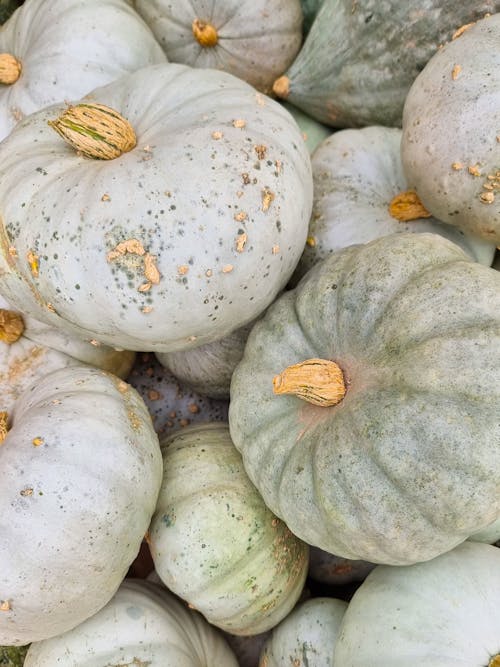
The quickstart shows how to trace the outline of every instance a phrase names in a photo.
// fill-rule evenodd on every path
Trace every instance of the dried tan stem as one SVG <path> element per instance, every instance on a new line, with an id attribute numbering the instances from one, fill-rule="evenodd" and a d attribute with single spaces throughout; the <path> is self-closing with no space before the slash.
<path id="1" fill-rule="evenodd" d="M 211 48 L 217 45 L 218 41 L 218 35 L 217 30 L 213 24 L 201 20 L 195 17 L 192 24 L 192 31 L 195 38 L 202 47 Z"/>
<path id="2" fill-rule="evenodd" d="M 346 389 L 342 370 L 336 363 L 330 360 L 312 358 L 288 367 L 281 373 L 273 378 L 273 389 L 275 394 L 292 394 L 312 404 L 325 407 L 336 405 L 343 399 Z"/>
<path id="3" fill-rule="evenodd" d="M 0 53 L 0 84 L 11 85 L 17 81 L 21 75 L 22 67 L 21 63 L 14 55 L 7 53 Z"/>
<path id="4" fill-rule="evenodd" d="M 24 322 L 21 314 L 17 312 L 0 308 L 0 341 L 11 344 L 17 341 L 23 333 L 24 329 Z"/>
<path id="5" fill-rule="evenodd" d="M 391 201 L 389 207 L 389 212 L 392 217 L 402 222 L 410 221 L 418 219 L 431 217 L 432 214 L 425 208 L 415 191 L 410 190 L 399 193 Z"/>

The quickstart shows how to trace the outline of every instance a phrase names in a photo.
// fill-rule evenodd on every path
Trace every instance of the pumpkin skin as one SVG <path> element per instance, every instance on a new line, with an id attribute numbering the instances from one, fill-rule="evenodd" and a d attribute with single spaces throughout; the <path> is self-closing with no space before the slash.
<path id="1" fill-rule="evenodd" d="M 10 302 L 37 318 L 79 336 L 126 349 L 164 352 L 185 349 L 216 340 L 256 318 L 285 286 L 303 250 L 312 201 L 311 162 L 295 121 L 279 104 L 255 92 L 248 84 L 226 73 L 166 64 L 140 70 L 92 93 L 86 100 L 104 104 L 120 112 L 136 130 L 137 146 L 114 160 L 92 160 L 77 154 L 46 123 L 64 111 L 61 106 L 49 107 L 21 121 L 0 147 L 0 201 L 3 223 L 0 233 L 0 290 Z M 145 292 L 147 257 L 154 259 L 159 281 Z M 137 239 L 145 254 L 128 253 L 115 257 L 120 244 Z M 27 258 L 37 256 L 36 272 Z"/>
<path id="2" fill-rule="evenodd" d="M 222 421 L 226 422 L 228 414 L 228 400 L 215 399 L 201 395 L 183 382 L 178 380 L 168 369 L 161 365 L 153 353 L 143 353 L 138 355 L 128 381 L 138 392 L 143 399 L 152 418 L 156 432 L 160 435 L 168 435 L 193 423 Z"/>
<path id="3" fill-rule="evenodd" d="M 23 316 L 24 330 L 19 339 L 12 343 L 0 342 L 0 385 L 1 409 L 9 412 L 19 397 L 35 380 L 56 369 L 83 363 L 98 367 L 122 378 L 126 378 L 130 371 L 135 358 L 135 353 L 126 351 L 117 351 L 111 348 L 76 339 L 30 317 Z M 9 304 L 0 295 L 0 308 L 12 312 Z"/>
<path id="4" fill-rule="evenodd" d="M 480 542 L 483 542 L 491 544 L 495 543 L 500 540 L 500 519 L 498 519 L 488 526 L 483 529 L 472 534 L 469 538 L 469 540 Z"/>
<path id="5" fill-rule="evenodd" d="M 0 645 L 22 645 L 62 633 L 80 623 L 103 607 L 114 594 L 137 553 L 152 516 L 161 481 L 161 456 L 157 437 L 143 402 L 134 390 L 123 381 L 98 369 L 81 366 L 61 369 L 44 377 L 22 395 L 11 416 L 11 427 L 0 449 L 0 505 L 2 509 L 2 540 L 0 544 L 0 599 L 4 605 L 0 617 Z"/>
<path id="6" fill-rule="evenodd" d="M 378 0 L 364 0 L 354 3 L 350 0 L 324 0 L 309 31 L 306 41 L 286 74 L 286 85 L 275 83 L 274 91 L 318 120 L 334 127 L 356 127 L 379 125 L 401 127 L 403 106 L 408 90 L 419 72 L 439 47 L 462 25 L 500 9 L 498 0 L 483 0 L 472 3 L 458 3 L 453 0 L 420 0 L 417 11 L 412 0 L 389 0 L 382 3 Z"/>
<path id="7" fill-rule="evenodd" d="M 325 139 L 332 134 L 332 129 L 316 120 L 297 107 L 284 101 L 280 102 L 290 113 L 301 130 L 303 137 L 310 154 L 312 154 L 320 143 Z"/>
<path id="8" fill-rule="evenodd" d="M 269 639 L 265 643 L 260 656 L 259 667 L 288 667 L 292 665 L 314 667 L 334 667 L 333 656 L 343 617 L 347 608 L 347 602 L 342 600 L 323 597 L 318 597 L 306 601 L 297 606 L 278 626 L 274 628 Z"/>
<path id="9" fill-rule="evenodd" d="M 302 12 L 300 0 L 215 0 L 208 2 L 204 0 L 178 0 L 174 3 L 167 0 L 135 0 L 133 4 L 138 12 L 150 27 L 171 62 L 182 63 L 193 67 L 220 69 L 248 82 L 263 93 L 270 94 L 275 78 L 289 67 L 299 51 L 302 40 Z M 198 39 L 193 28 L 193 21 L 201 21 L 215 29 L 214 43 L 204 44 L 202 36 Z"/>
<path id="10" fill-rule="evenodd" d="M 500 500 L 496 486 L 500 467 L 498 411 L 500 398 L 500 274 L 470 260 L 460 248 L 438 235 L 405 233 L 387 236 L 362 246 L 352 246 L 333 254 L 310 270 L 295 289 L 278 298 L 250 333 L 243 358 L 232 377 L 229 417 L 232 439 L 242 454 L 245 468 L 270 509 L 285 521 L 291 530 L 311 545 L 346 558 L 399 565 L 430 559 L 448 550 L 500 517 Z M 340 404 L 319 408 L 294 396 L 273 395 L 273 377 L 292 364 L 314 358 L 334 360 L 343 372 L 348 388 Z"/>
<path id="11" fill-rule="evenodd" d="M 189 427 L 160 441 L 164 460 L 164 475 L 156 509 L 149 530 L 149 543 L 156 571 L 167 587 L 203 614 L 211 624 L 235 635 L 255 635 L 270 629 L 289 613 L 301 594 L 308 567 L 308 547 L 293 535 L 268 509 L 246 475 L 240 456 L 231 441 L 227 424 L 207 424 Z"/>
<path id="12" fill-rule="evenodd" d="M 306 246 L 294 276 L 294 282 L 304 275 L 313 265 L 333 252 L 353 244 L 365 243 L 385 235 L 408 231 L 437 233 L 459 245 L 475 260 L 490 266 L 495 252 L 494 244 L 470 235 L 466 235 L 455 227 L 443 223 L 432 217 L 403 222 L 394 218 L 389 211 L 390 202 L 396 195 L 409 189 L 404 174 L 400 157 L 401 129 L 375 126 L 366 128 L 340 130 L 322 141 L 312 156 L 314 190 L 313 207 Z"/>
<path id="13" fill-rule="evenodd" d="M 500 587 L 500 550 L 493 546 L 466 542 L 455 549 L 428 562 L 400 568 L 378 566 L 364 581 L 353 596 L 344 617 L 334 656 L 334 664 L 344 667 L 398 667 L 409 662 L 422 667 L 447 667 L 451 665 L 466 665 L 470 667 L 495 667 L 499 664 L 500 656 L 498 591 Z"/>
<path id="14" fill-rule="evenodd" d="M 124 0 L 59 0 L 53 3 L 42 0 L 26 0 L 4 25 L 0 34 L 0 53 L 9 53 L 22 63 L 21 77 L 11 85 L 0 85 L 0 139 L 6 137 L 17 122 L 26 115 L 57 102 L 79 98 L 95 88 L 106 84 L 128 73 L 153 64 L 165 62 L 166 57 L 150 30 Z"/>
<path id="15" fill-rule="evenodd" d="M 498 44 L 500 37 L 500 13 L 478 21 L 457 38 L 447 44 L 431 59 L 412 85 L 405 103 L 403 120 L 402 159 L 408 181 L 416 190 L 425 206 L 439 219 L 500 245 L 500 148 L 497 119 L 491 111 L 500 105 L 500 82 Z"/>
<path id="16" fill-rule="evenodd" d="M 142 580 L 126 579 L 110 602 L 94 616 L 75 628 L 54 638 L 32 644 L 26 658 L 25 667 L 53 667 L 60 665 L 66 667 L 101 667 L 105 664 L 126 667 L 238 667 L 236 659 L 222 637 L 198 614 L 188 609 L 166 590 Z"/>

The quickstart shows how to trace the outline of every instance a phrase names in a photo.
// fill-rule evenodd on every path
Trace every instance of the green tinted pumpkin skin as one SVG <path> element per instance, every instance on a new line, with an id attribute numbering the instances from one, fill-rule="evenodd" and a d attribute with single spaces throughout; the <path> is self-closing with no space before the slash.
<path id="1" fill-rule="evenodd" d="M 404 175 L 400 157 L 401 129 L 375 126 L 366 128 L 340 130 L 323 140 L 312 155 L 314 194 L 312 211 L 307 242 L 294 276 L 294 283 L 313 265 L 333 252 L 353 244 L 365 243 L 385 235 L 409 231 L 437 233 L 459 245 L 475 260 L 487 265 L 491 265 L 495 251 L 494 244 L 462 232 L 455 227 L 443 223 L 432 217 L 403 222 L 391 216 L 389 206 L 395 196 L 410 189 Z"/>
<path id="2" fill-rule="evenodd" d="M 422 0 L 417 7 L 409 0 L 392 0 L 382 3 L 378 0 L 364 0 L 360 3 L 349 0 L 325 0 L 318 12 L 304 45 L 286 74 L 289 80 L 288 100 L 322 122 L 335 127 L 358 127 L 370 125 L 400 126 L 405 97 L 414 79 L 439 47 L 462 25 L 500 9 L 498 0 L 485 0 L 473 3 L 458 3 L 453 0 Z"/>
<path id="3" fill-rule="evenodd" d="M 403 122 L 402 157 L 403 165 L 408 181 L 417 192 L 427 209 L 440 219 L 500 246 L 500 149 L 498 119 L 492 111 L 500 106 L 500 75 L 498 47 L 500 36 L 500 13 L 479 21 L 460 36 L 447 44 L 431 59 L 412 85 L 405 103 Z"/>
<path id="4" fill-rule="evenodd" d="M 290 612 L 302 592 L 308 565 L 308 546 L 291 534 L 284 524 L 271 513 L 248 478 L 238 452 L 231 441 L 227 424 L 206 424 L 189 427 L 161 441 L 164 464 L 164 477 L 156 509 L 149 531 L 149 542 L 156 571 L 167 587 L 203 614 L 211 624 L 235 635 L 255 635 L 270 629 Z"/>
<path id="5" fill-rule="evenodd" d="M 324 0 L 301 0 L 301 4 L 303 13 L 303 31 L 304 35 L 307 35 L 313 22 L 320 7 Z"/>
<path id="6" fill-rule="evenodd" d="M 497 486 L 500 463 L 498 414 L 500 378 L 500 274 L 471 260 L 457 246 L 437 235 L 405 233 L 387 236 L 362 246 L 352 246 L 335 253 L 312 269 L 295 288 L 278 299 L 250 334 L 242 361 L 233 373 L 229 417 L 232 439 L 244 458 L 245 468 L 271 510 L 286 522 L 290 529 L 309 544 L 343 557 L 392 564 L 405 564 L 429 559 L 449 549 L 498 518 L 500 510 Z M 312 358 L 332 359 L 342 368 L 348 391 L 340 404 L 325 408 L 309 404 L 292 395 L 274 395 L 272 378 L 290 365 Z"/>
<path id="7" fill-rule="evenodd" d="M 447 667 L 451 665 L 466 665 L 470 667 L 496 667 L 499 663 L 500 655 L 498 591 L 500 587 L 500 550 L 494 546 L 465 542 L 453 550 L 427 562 L 399 568 L 379 566 L 367 578 L 356 591 L 345 614 L 335 652 L 334 664 L 344 667 L 398 667 L 409 662 L 420 667 Z"/>
<path id="8" fill-rule="evenodd" d="M 310 153 L 312 154 L 316 148 L 324 139 L 332 134 L 332 130 L 330 127 L 319 122 L 297 107 L 285 101 L 282 101 L 283 106 L 288 110 L 301 130 L 303 138 Z"/>
<path id="9" fill-rule="evenodd" d="M 0 448 L 0 505 L 2 509 L 2 540 L 0 544 L 0 644 L 22 645 L 60 634 L 82 622 L 105 605 L 114 594 L 139 550 L 153 513 L 161 481 L 161 456 L 158 439 L 143 401 L 133 389 L 123 381 L 98 369 L 80 366 L 57 370 L 41 379 L 20 397 L 10 417 L 10 429 Z"/>
<path id="10" fill-rule="evenodd" d="M 198 614 L 190 610 L 165 589 L 142 580 L 126 579 L 108 604 L 94 616 L 75 628 L 57 637 L 32 644 L 27 655 L 25 667 L 53 667 L 58 664 L 67 667 L 165 667 L 239 667 L 236 659 L 229 647 L 219 633 Z"/>
<path id="11" fill-rule="evenodd" d="M 311 161 L 297 126 L 288 112 L 241 80 L 223 72 L 196 69 L 176 64 L 166 64 L 142 69 L 92 93 L 88 99 L 114 108 L 130 122 L 137 136 L 137 146 L 114 160 L 93 160 L 78 154 L 46 123 L 64 111 L 62 106 L 50 107 L 23 120 L 0 146 L 0 223 L 0 291 L 12 302 L 33 316 L 79 336 L 126 349 L 166 352 L 190 348 L 216 340 L 256 318 L 285 286 L 303 249 L 312 202 Z M 142 256 L 131 253 L 108 259 L 120 243 L 136 238 L 146 253 Z M 147 290 L 144 257 L 153 257 L 160 279 Z M 27 259 L 32 252 L 40 257 L 36 276 Z M 240 252 L 237 244 L 246 233 L 246 243 Z"/>
<path id="12" fill-rule="evenodd" d="M 198 68 L 213 68 L 228 72 L 249 83 L 262 92 L 268 94 L 276 77 L 291 65 L 300 48 L 302 40 L 302 14 L 300 0 L 214 0 L 210 2 L 203 0 L 134 0 L 133 5 L 152 30 L 171 62 L 181 63 Z M 196 20 L 210 24 L 216 31 L 216 43 L 208 46 L 202 45 L 194 35 L 193 24 Z"/>
<path id="13" fill-rule="evenodd" d="M 166 61 L 166 57 L 150 30 L 126 2 L 121 0 L 62 0 L 47 3 L 43 0 L 28 0 L 12 15 L 0 31 L 0 53 L 9 53 L 15 56 L 22 66 L 21 77 L 11 85 L 0 85 L 0 139 L 6 137 L 17 122 L 26 115 L 54 103 L 78 99 L 98 86 L 102 86 L 126 74 L 147 66 Z M 94 20 L 98 13 L 99 21 Z"/>
<path id="14" fill-rule="evenodd" d="M 292 665 L 312 667 L 334 667 L 333 656 L 343 617 L 347 608 L 347 602 L 338 599 L 323 597 L 317 597 L 297 605 L 291 613 L 277 626 L 273 630 L 262 650 L 259 662 L 259 667 L 288 667 Z"/>

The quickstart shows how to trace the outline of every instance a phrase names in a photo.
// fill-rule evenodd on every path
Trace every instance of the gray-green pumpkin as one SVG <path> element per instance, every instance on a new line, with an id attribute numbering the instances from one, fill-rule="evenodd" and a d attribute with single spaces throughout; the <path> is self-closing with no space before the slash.
<path id="1" fill-rule="evenodd" d="M 325 0 L 318 12 L 304 44 L 288 71 L 274 83 L 274 91 L 322 122 L 335 127 L 356 127 L 372 125 L 400 126 L 405 97 L 413 81 L 439 47 L 461 26 L 500 9 L 499 0 L 482 0 L 472 3 L 458 3 L 454 0 L 421 0 L 417 5 L 411 0 Z"/>
<path id="2" fill-rule="evenodd" d="M 227 424 L 204 424 L 191 426 L 161 441 L 164 464 L 163 483 L 149 531 L 149 543 L 156 571 L 167 587 L 203 614 L 211 624 L 235 635 L 254 635 L 268 630 L 284 618 L 294 606 L 302 591 L 308 564 L 308 546 L 289 531 L 285 524 L 272 514 L 247 476 L 239 453 L 232 443 Z"/>
<path id="3" fill-rule="evenodd" d="M 360 246 L 352 246 L 333 254 L 310 270 L 295 289 L 281 296 L 254 327 L 248 339 L 243 359 L 233 373 L 229 414 L 232 439 L 243 456 L 245 467 L 269 508 L 306 542 L 336 555 L 378 563 L 406 564 L 429 559 L 450 549 L 499 518 L 498 477 L 500 473 L 500 273 L 470 260 L 459 247 L 436 234 L 393 234 Z"/>
<path id="4" fill-rule="evenodd" d="M 429 211 L 440 219 L 500 246 L 500 132 L 498 114 L 500 103 L 500 12 L 470 25 L 460 36 L 447 44 L 431 59 L 412 85 L 405 103 L 403 119 L 402 160 L 407 179 Z"/>
<path id="5" fill-rule="evenodd" d="M 312 212 L 307 242 L 294 276 L 295 281 L 317 262 L 330 254 L 349 245 L 368 242 L 385 235 L 407 231 L 437 233 L 458 244 L 475 260 L 487 265 L 491 264 L 495 251 L 493 243 L 465 233 L 453 226 L 439 221 L 422 208 L 421 212 L 413 213 L 409 203 L 406 211 L 392 212 L 391 203 L 399 196 L 408 193 L 409 189 L 401 164 L 400 149 L 402 133 L 400 129 L 376 126 L 359 129 L 347 129 L 338 131 L 325 138 L 312 155 L 314 192 Z M 411 218 L 400 220 L 396 216 Z"/>

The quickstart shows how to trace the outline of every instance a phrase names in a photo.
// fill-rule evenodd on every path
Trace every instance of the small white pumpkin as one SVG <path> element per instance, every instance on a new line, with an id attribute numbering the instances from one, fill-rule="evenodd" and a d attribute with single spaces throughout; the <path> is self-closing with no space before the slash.
<path id="1" fill-rule="evenodd" d="M 62 633 L 80 623 L 103 607 L 115 593 L 139 549 L 153 513 L 161 481 L 161 456 L 158 439 L 143 401 L 127 383 L 101 370 L 85 366 L 59 369 L 45 376 L 22 395 L 11 414 L 10 427 L 0 447 L 0 500 L 2 531 L 0 546 L 0 645 L 22 645 Z"/>
<path id="2" fill-rule="evenodd" d="M 96 614 L 77 627 L 57 637 L 31 644 L 23 667 L 101 667 L 105 665 L 117 667 L 238 667 L 236 659 L 222 637 L 197 613 L 188 609 L 166 590 L 151 583 L 127 578 L 122 584 L 110 602 Z"/>
<path id="3" fill-rule="evenodd" d="M 148 65 L 164 62 L 166 57 L 150 30 L 124 0 L 27 0 L 7 21 L 0 32 L 0 140 L 7 136 L 16 123 L 25 116 L 48 105 L 71 99 L 78 99 L 91 90 Z"/>

